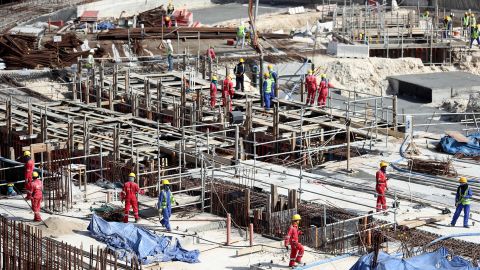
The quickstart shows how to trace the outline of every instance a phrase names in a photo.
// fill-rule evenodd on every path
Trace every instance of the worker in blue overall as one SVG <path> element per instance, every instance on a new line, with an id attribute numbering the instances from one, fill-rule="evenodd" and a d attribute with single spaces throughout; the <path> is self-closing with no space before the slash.
<path id="1" fill-rule="evenodd" d="M 455 226 L 456 222 L 460 215 L 463 209 L 464 215 L 464 220 L 463 225 L 465 228 L 469 228 L 468 224 L 470 212 L 470 207 L 472 195 L 472 191 L 467 182 L 468 182 L 466 177 L 460 177 L 459 182 L 460 184 L 457 189 L 455 200 L 456 210 L 454 214 L 453 218 L 451 222 L 451 226 Z"/>
<path id="2" fill-rule="evenodd" d="M 178 202 L 176 202 L 172 193 L 170 189 L 170 184 L 169 180 L 164 179 L 166 180 L 162 180 L 162 189 L 159 195 L 158 203 L 157 208 L 161 211 L 162 219 L 160 222 L 167 230 L 167 231 L 171 231 L 171 228 L 169 220 L 171 215 L 172 209 L 172 204 L 174 204 L 178 205 Z"/>

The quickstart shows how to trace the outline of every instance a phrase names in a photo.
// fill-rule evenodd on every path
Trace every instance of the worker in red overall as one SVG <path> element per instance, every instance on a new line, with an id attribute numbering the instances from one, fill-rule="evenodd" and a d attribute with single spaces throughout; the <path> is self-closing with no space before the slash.
<path id="1" fill-rule="evenodd" d="M 170 17 L 168 16 L 167 15 L 164 19 L 164 25 L 167 27 L 172 27 L 172 25 L 173 25 Z"/>
<path id="2" fill-rule="evenodd" d="M 39 175 L 37 172 L 33 172 L 32 175 L 33 180 L 31 183 L 31 202 L 32 210 L 34 213 L 34 220 L 32 221 L 41 221 L 40 211 L 41 207 L 41 202 L 43 198 L 43 184 L 41 180 L 39 179 Z"/>
<path id="3" fill-rule="evenodd" d="M 304 247 L 299 242 L 299 238 L 302 233 L 299 229 L 298 225 L 302 217 L 298 214 L 296 214 L 292 216 L 292 223 L 287 234 L 285 238 L 284 244 L 288 252 L 288 246 L 290 245 L 291 249 L 289 267 L 294 267 L 296 263 L 300 264 L 304 253 Z"/>
<path id="4" fill-rule="evenodd" d="M 328 91 L 330 87 L 334 87 L 333 86 L 328 80 L 327 81 L 326 74 L 321 74 L 321 81 L 319 86 L 318 105 L 319 106 L 323 107 L 326 106 L 326 102 L 328 95 Z"/>
<path id="5" fill-rule="evenodd" d="M 210 104 L 212 109 L 214 108 L 216 104 L 217 88 L 217 78 L 216 76 L 212 76 L 212 80 L 210 86 Z"/>
<path id="6" fill-rule="evenodd" d="M 307 91 L 307 94 L 306 105 L 313 105 L 315 101 L 315 97 L 317 90 L 317 79 L 315 75 L 313 75 L 313 71 L 309 69 L 308 74 L 305 79 L 305 87 Z"/>
<path id="7" fill-rule="evenodd" d="M 206 55 L 208 60 L 209 59 L 211 61 L 215 60 L 216 56 L 214 49 L 214 47 L 210 45 L 208 49 L 207 50 Z"/>
<path id="8" fill-rule="evenodd" d="M 124 216 L 124 223 L 128 223 L 128 222 L 130 207 L 130 205 L 133 209 L 135 220 L 136 223 L 140 220 L 138 212 L 138 205 L 137 194 L 138 194 L 140 190 L 138 185 L 134 182 L 136 176 L 133 172 L 128 175 L 128 182 L 124 184 L 123 190 L 121 194 L 121 199 L 125 201 Z"/>
<path id="9" fill-rule="evenodd" d="M 34 168 L 34 162 L 32 158 L 31 159 L 31 155 L 30 151 L 24 151 L 24 156 L 23 154 L 25 161 L 24 168 L 25 188 L 27 194 L 26 199 L 31 199 L 31 195 L 32 191 L 31 192 L 32 175 Z"/>
<path id="10" fill-rule="evenodd" d="M 231 75 L 228 75 L 224 81 L 223 80 L 222 95 L 222 106 L 224 106 L 224 108 L 227 104 L 227 99 L 229 99 L 229 110 L 231 113 L 232 109 L 232 101 L 234 94 L 234 85 L 232 81 L 231 80 Z"/>
<path id="11" fill-rule="evenodd" d="M 387 183 L 388 178 L 386 172 L 386 168 L 387 170 L 388 163 L 382 161 L 381 163 L 380 161 L 380 168 L 381 169 L 376 172 L 376 187 L 377 203 L 376 208 L 377 212 L 384 211 L 388 210 L 387 209 L 386 198 L 385 192 L 386 194 L 386 190 L 388 190 Z"/>

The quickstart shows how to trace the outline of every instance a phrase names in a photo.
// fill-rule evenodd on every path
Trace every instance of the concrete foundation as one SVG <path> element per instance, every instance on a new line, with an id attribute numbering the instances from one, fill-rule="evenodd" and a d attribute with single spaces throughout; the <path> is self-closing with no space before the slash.
<path id="1" fill-rule="evenodd" d="M 457 96 L 469 94 L 480 90 L 480 76 L 465 72 L 442 72 L 440 73 L 416 74 L 387 77 L 391 86 L 390 87 L 394 94 L 401 96 L 413 97 L 419 101 L 426 103 L 437 102 Z"/>

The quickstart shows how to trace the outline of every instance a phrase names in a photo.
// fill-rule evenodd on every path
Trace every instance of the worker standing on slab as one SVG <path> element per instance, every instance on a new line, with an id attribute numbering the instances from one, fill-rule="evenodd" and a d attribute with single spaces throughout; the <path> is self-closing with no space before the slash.
<path id="1" fill-rule="evenodd" d="M 334 86 L 328 81 L 327 77 L 326 79 L 326 74 L 321 74 L 321 81 L 319 86 L 318 105 L 318 106 L 323 107 L 327 106 L 326 105 L 326 102 L 328 95 L 329 88 Z"/>
<path id="2" fill-rule="evenodd" d="M 245 42 L 246 29 L 246 25 L 245 27 L 243 20 L 237 28 L 236 41 L 235 47 L 236 49 L 240 41 L 241 43 L 241 47 L 243 50 Z"/>
<path id="3" fill-rule="evenodd" d="M 376 176 L 376 187 L 377 203 L 376 208 L 377 212 L 383 211 L 387 211 L 386 196 L 386 192 L 388 189 L 387 184 L 388 178 L 386 172 L 387 166 L 388 168 L 388 163 L 382 161 L 381 163 L 380 161 L 380 169 L 377 171 Z"/>
<path id="4" fill-rule="evenodd" d="M 90 74 L 94 66 L 94 53 L 95 53 L 94 49 L 90 49 L 89 54 L 87 58 L 86 68 L 88 69 L 89 73 Z"/>
<path id="5" fill-rule="evenodd" d="M 133 172 L 128 175 L 128 182 L 125 183 L 121 195 L 121 199 L 125 201 L 124 216 L 124 223 L 128 223 L 130 207 L 132 207 L 134 212 L 135 222 L 137 222 L 140 220 L 138 210 L 138 201 L 137 196 L 140 190 L 138 185 L 134 182 L 136 176 Z"/>
<path id="6" fill-rule="evenodd" d="M 206 55 L 208 60 L 209 58 L 210 62 L 212 62 L 216 59 L 216 55 L 214 49 L 214 48 L 211 44 L 207 50 Z"/>
<path id="7" fill-rule="evenodd" d="M 242 58 L 240 58 L 239 63 L 236 65 L 234 70 L 236 78 L 236 83 L 235 90 L 237 91 L 241 90 L 243 92 L 245 91 L 244 87 L 244 83 L 245 65 L 245 60 Z"/>
<path id="8" fill-rule="evenodd" d="M 223 107 L 227 106 L 227 101 L 228 103 L 230 113 L 232 110 L 232 101 L 234 94 L 234 88 L 233 83 L 231 80 L 232 75 L 229 74 L 224 80 L 223 82 L 222 89 L 222 105 Z"/>
<path id="9" fill-rule="evenodd" d="M 305 87 L 307 91 L 307 94 L 306 105 L 313 105 L 315 101 L 315 97 L 317 90 L 317 85 L 318 87 L 317 80 L 317 79 L 315 75 L 313 75 L 313 70 L 308 70 L 308 74 L 305 79 Z"/>
<path id="10" fill-rule="evenodd" d="M 292 223 L 284 240 L 284 244 L 288 252 L 288 246 L 290 245 L 291 249 L 289 267 L 295 267 L 296 262 L 297 263 L 301 264 L 301 260 L 304 254 L 304 247 L 300 244 L 299 239 L 303 232 L 299 228 L 299 223 L 302 217 L 298 214 L 292 215 Z"/>
<path id="11" fill-rule="evenodd" d="M 210 104 L 212 109 L 214 108 L 216 104 L 217 88 L 217 78 L 216 76 L 212 76 L 212 78 L 210 86 Z"/>
<path id="12" fill-rule="evenodd" d="M 473 33 L 473 28 L 477 26 L 475 14 L 472 11 L 470 14 L 469 24 L 470 30 L 470 35 L 471 33 L 472 31 Z"/>
<path id="13" fill-rule="evenodd" d="M 174 10 L 174 6 L 172 2 L 173 1 L 169 1 L 169 4 L 167 6 L 167 13 L 168 15 L 172 15 L 175 9 Z"/>
<path id="14" fill-rule="evenodd" d="M 448 38 L 450 36 L 450 32 L 452 25 L 452 19 L 450 15 L 446 15 L 445 17 L 444 15 L 443 27 L 444 25 L 444 38 Z"/>
<path id="15" fill-rule="evenodd" d="M 270 110 L 271 106 L 271 100 L 275 98 L 274 88 L 275 86 L 273 79 L 271 79 L 269 72 L 265 72 L 264 75 L 264 80 L 262 89 L 263 91 L 264 98 L 264 102 L 265 110 L 268 111 Z"/>
<path id="16" fill-rule="evenodd" d="M 166 49 L 167 51 L 167 55 L 168 71 L 173 71 L 173 49 L 170 38 L 169 40 L 168 38 L 167 43 Z"/>
<path id="17" fill-rule="evenodd" d="M 162 180 L 162 189 L 159 195 L 158 203 L 157 206 L 158 208 L 161 212 L 162 220 L 159 222 L 168 230 L 166 231 L 171 231 L 171 227 L 169 221 L 169 220 L 171 216 L 172 208 L 172 204 L 180 205 L 175 200 L 173 195 L 170 189 L 170 184 L 169 180 L 164 179 L 166 180 Z"/>
<path id="18" fill-rule="evenodd" d="M 31 155 L 30 151 L 24 151 L 24 152 L 23 156 L 25 161 L 24 168 L 25 187 L 26 193 L 27 194 L 26 199 L 31 199 L 31 195 L 32 191 L 31 192 L 32 175 L 34 168 L 34 162 L 32 158 L 31 159 Z"/>
<path id="19" fill-rule="evenodd" d="M 465 11 L 464 16 L 462 19 L 462 23 L 463 35 L 464 37 L 468 37 L 469 29 L 470 14 L 467 11 L 466 13 Z"/>
<path id="20" fill-rule="evenodd" d="M 477 45 L 480 46 L 480 35 L 479 30 L 480 25 L 476 25 L 475 27 L 471 28 L 470 46 L 471 49 L 473 46 L 473 42 L 476 41 L 477 41 Z"/>
<path id="21" fill-rule="evenodd" d="M 32 175 L 33 180 L 31 186 L 32 193 L 31 200 L 32 211 L 34 212 L 34 217 L 33 221 L 42 221 L 40 214 L 41 204 L 41 202 L 43 198 L 43 184 L 41 180 L 39 179 L 39 175 L 37 172 L 33 172 Z"/>
<path id="22" fill-rule="evenodd" d="M 454 214 L 453 218 L 451 222 L 451 226 L 455 226 L 456 222 L 460 215 L 463 209 L 464 215 L 464 219 L 463 226 L 466 228 L 470 228 L 468 223 L 470 214 L 470 207 L 472 196 L 472 191 L 468 184 L 467 177 L 460 177 L 459 180 L 460 185 L 458 186 L 456 194 L 455 201 L 456 210 Z"/>
<path id="23" fill-rule="evenodd" d="M 268 67 L 268 71 L 270 75 L 270 79 L 272 79 L 274 83 L 275 87 L 274 86 L 274 91 L 275 95 L 277 95 L 278 85 L 278 76 L 277 72 L 274 71 L 274 68 L 272 64 L 269 64 Z"/>

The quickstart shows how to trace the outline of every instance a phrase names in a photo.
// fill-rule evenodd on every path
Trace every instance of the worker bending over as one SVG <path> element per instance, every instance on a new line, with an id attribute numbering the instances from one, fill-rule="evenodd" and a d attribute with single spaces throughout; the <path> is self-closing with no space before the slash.
<path id="1" fill-rule="evenodd" d="M 212 109 L 214 108 L 216 104 L 217 88 L 217 78 L 216 76 L 212 76 L 212 78 L 210 86 L 210 104 Z"/>
<path id="2" fill-rule="evenodd" d="M 308 74 L 305 79 L 305 87 L 307 91 L 307 94 L 306 105 L 313 105 L 315 101 L 315 97 L 317 90 L 317 79 L 315 75 L 313 75 L 313 70 L 308 70 Z"/>
<path id="3" fill-rule="evenodd" d="M 125 201 L 124 216 L 124 223 L 128 223 L 130 207 L 132 207 L 134 212 L 135 222 L 137 222 L 140 220 L 138 210 L 138 201 L 137 196 L 140 190 L 138 185 L 134 182 L 136 176 L 133 172 L 128 175 L 128 182 L 125 183 L 121 195 L 121 199 Z"/>
<path id="4" fill-rule="evenodd" d="M 232 75 L 229 74 L 225 79 L 223 82 L 222 89 L 222 105 L 223 107 L 227 106 L 227 101 L 228 103 L 230 113 L 232 110 L 232 101 L 234 94 L 234 88 L 233 83 L 231 80 Z"/>
<path id="5" fill-rule="evenodd" d="M 264 102 L 265 110 L 268 111 L 270 110 L 271 106 L 271 100 L 275 98 L 275 94 L 273 90 L 275 89 L 275 84 L 271 78 L 269 72 L 265 72 L 264 75 L 264 80 L 262 89 L 263 91 Z"/>
<path id="6" fill-rule="evenodd" d="M 460 185 L 458 187 L 456 193 L 455 202 L 456 210 L 454 214 L 453 218 L 451 222 L 451 226 L 455 226 L 456 222 L 460 215 L 463 209 L 464 215 L 464 220 L 463 225 L 465 228 L 469 228 L 468 224 L 470 212 L 470 207 L 472 196 L 472 191 L 468 184 L 467 177 L 460 177 L 459 180 Z"/>
<path id="7" fill-rule="evenodd" d="M 23 157 L 25 162 L 24 167 L 25 188 L 27 194 L 26 199 L 31 199 L 31 195 L 32 193 L 31 189 L 32 179 L 32 175 L 34 168 L 34 162 L 32 158 L 31 159 L 31 155 L 30 151 L 24 151 Z"/>
<path id="8" fill-rule="evenodd" d="M 32 175 L 33 180 L 31 184 L 31 192 L 32 190 L 31 201 L 32 210 L 34 213 L 34 217 L 33 221 L 42 221 L 40 214 L 41 204 L 43 197 L 43 184 L 41 180 L 40 181 L 38 172 L 33 172 Z"/>
<path id="9" fill-rule="evenodd" d="M 296 262 L 297 263 L 301 264 L 301 260 L 304 254 L 304 247 L 300 244 L 299 239 L 303 232 L 299 228 L 299 223 L 302 217 L 298 214 L 292 215 L 292 222 L 284 241 L 284 244 L 288 252 L 288 246 L 290 245 L 291 249 L 289 267 L 295 267 Z"/>
<path id="10" fill-rule="evenodd" d="M 172 208 L 172 204 L 180 205 L 175 200 L 173 195 L 170 189 L 170 184 L 169 180 L 162 180 L 162 189 L 159 195 L 158 203 L 157 207 L 161 212 L 162 220 L 159 222 L 168 230 L 166 231 L 171 231 L 171 227 L 169 221 L 169 220 L 171 216 Z"/>
<path id="11" fill-rule="evenodd" d="M 380 161 L 380 169 L 377 171 L 376 176 L 376 190 L 377 200 L 376 211 L 378 212 L 387 210 L 386 197 L 386 191 L 388 190 L 387 183 L 388 178 L 386 172 L 386 168 L 387 170 L 388 163 L 382 161 L 381 163 Z"/>

